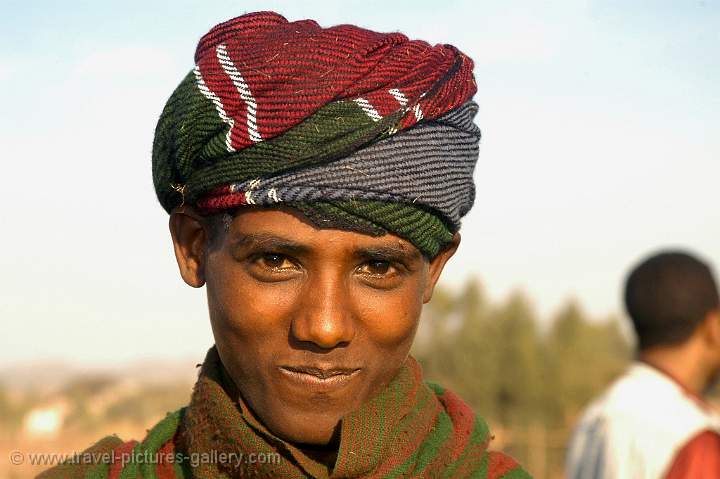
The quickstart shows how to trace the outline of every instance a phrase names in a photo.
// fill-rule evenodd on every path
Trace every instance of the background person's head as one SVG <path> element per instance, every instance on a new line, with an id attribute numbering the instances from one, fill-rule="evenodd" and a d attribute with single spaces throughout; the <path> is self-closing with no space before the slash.
<path id="1" fill-rule="evenodd" d="M 681 251 L 662 251 L 644 260 L 632 270 L 626 281 L 625 290 L 625 304 L 637 337 L 637 348 L 641 352 L 657 349 L 681 347 L 693 338 L 697 338 L 701 344 L 708 346 L 708 352 L 720 356 L 720 303 L 717 284 L 711 269 L 707 264 L 689 253 Z"/>

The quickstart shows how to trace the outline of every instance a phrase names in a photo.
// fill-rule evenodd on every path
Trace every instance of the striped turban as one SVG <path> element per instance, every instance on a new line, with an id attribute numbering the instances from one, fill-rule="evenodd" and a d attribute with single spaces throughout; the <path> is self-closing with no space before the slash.
<path id="1" fill-rule="evenodd" d="M 450 239 L 474 201 L 475 191 L 472 176 L 477 157 L 480 133 L 473 121 L 478 106 L 470 100 L 476 91 L 471 59 L 449 44 L 432 46 L 399 33 L 379 33 L 346 24 L 323 29 L 313 20 L 290 22 L 272 11 L 247 14 L 217 25 L 200 40 L 195 55 L 195 65 L 169 98 L 157 125 L 153 149 L 153 179 L 159 201 L 168 212 L 185 202 L 210 215 L 248 205 L 276 206 L 284 204 L 301 210 L 316 226 L 354 230 L 377 235 L 390 232 L 408 240 L 427 256 L 433 258 Z"/>

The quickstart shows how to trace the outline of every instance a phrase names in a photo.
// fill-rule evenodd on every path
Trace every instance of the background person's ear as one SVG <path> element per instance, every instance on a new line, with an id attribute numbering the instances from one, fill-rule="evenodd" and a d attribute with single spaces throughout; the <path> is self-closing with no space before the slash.
<path id="1" fill-rule="evenodd" d="M 713 349 L 720 352 L 720 308 L 708 312 L 703 322 L 703 328 L 705 332 L 705 336 Z"/>
<path id="2" fill-rule="evenodd" d="M 423 296 L 423 303 L 427 303 L 431 300 L 434 289 L 447 261 L 454 255 L 458 248 L 461 240 L 460 232 L 456 232 L 448 245 L 431 260 L 429 266 L 428 276 Z"/>
<path id="3" fill-rule="evenodd" d="M 169 227 L 173 241 L 176 260 L 183 280 L 189 285 L 196 288 L 202 287 L 205 283 L 205 261 L 207 257 L 208 236 L 203 218 L 192 208 L 187 206 L 181 206 L 172 211 L 169 221 Z"/>

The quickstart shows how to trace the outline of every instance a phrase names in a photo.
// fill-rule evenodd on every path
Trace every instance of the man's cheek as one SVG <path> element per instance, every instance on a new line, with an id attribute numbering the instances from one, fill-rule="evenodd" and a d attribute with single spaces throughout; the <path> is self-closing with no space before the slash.
<path id="1" fill-rule="evenodd" d="M 393 315 L 378 323 L 378 327 L 371 328 L 371 336 L 376 343 L 385 347 L 390 348 L 398 347 L 404 343 L 411 341 L 414 336 L 417 324 L 417 320 L 409 315 Z"/>
<path id="2" fill-rule="evenodd" d="M 264 332 L 277 331 L 278 326 L 288 322 L 292 314 L 294 304 L 292 291 L 272 285 L 265 287 L 254 287 L 245 283 L 236 284 L 232 282 L 226 282 L 215 297 L 219 304 L 217 309 L 222 312 L 222 316 L 226 329 L 237 334 L 251 334 L 256 337 L 263 336 Z"/>
<path id="3" fill-rule="evenodd" d="M 404 295 L 390 295 L 384 294 L 377 297 L 372 301 L 368 301 L 360 307 L 362 325 L 374 342 L 389 347 L 400 345 L 413 337 L 420 315 L 421 303 L 415 295 L 408 296 Z"/>

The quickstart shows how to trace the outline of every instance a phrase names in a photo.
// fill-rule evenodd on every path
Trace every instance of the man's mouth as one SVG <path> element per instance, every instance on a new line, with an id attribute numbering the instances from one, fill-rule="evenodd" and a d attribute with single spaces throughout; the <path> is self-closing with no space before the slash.
<path id="1" fill-rule="evenodd" d="M 351 381 L 360 372 L 361 368 L 331 367 L 322 367 L 303 365 L 298 366 L 280 366 L 279 368 L 284 377 L 295 383 L 310 387 L 315 390 L 326 391 L 342 387 Z"/>

